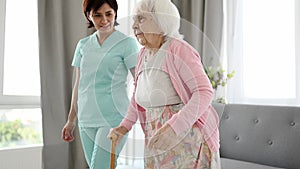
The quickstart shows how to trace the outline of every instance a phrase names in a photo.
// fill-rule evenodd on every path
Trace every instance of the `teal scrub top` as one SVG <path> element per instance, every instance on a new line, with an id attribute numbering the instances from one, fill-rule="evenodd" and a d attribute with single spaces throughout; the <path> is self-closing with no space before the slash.
<path id="1" fill-rule="evenodd" d="M 119 31 L 116 30 L 106 39 L 101 46 L 98 42 L 96 32 L 89 36 L 80 40 L 77 45 L 73 59 L 72 66 L 80 68 L 80 79 L 78 89 L 78 125 L 81 127 L 85 127 L 118 126 L 125 115 L 129 104 L 129 99 L 127 93 L 127 76 L 130 68 L 135 67 L 138 49 L 135 39 L 127 36 Z"/>

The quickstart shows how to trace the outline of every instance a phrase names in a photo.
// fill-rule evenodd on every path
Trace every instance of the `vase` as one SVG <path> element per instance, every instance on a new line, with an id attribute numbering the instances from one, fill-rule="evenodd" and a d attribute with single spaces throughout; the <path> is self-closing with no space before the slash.
<path id="1" fill-rule="evenodd" d="M 226 88 L 222 86 L 218 86 L 215 90 L 214 88 L 213 101 L 213 102 L 220 103 L 226 104 L 224 103 L 226 103 L 226 99 L 225 95 L 226 97 L 225 93 L 226 95 L 226 90 L 225 90 Z"/>

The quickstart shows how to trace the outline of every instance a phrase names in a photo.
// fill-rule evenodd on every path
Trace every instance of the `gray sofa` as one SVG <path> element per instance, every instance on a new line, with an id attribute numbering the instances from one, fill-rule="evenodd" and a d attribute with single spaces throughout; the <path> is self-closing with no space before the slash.
<path id="1" fill-rule="evenodd" d="M 276 169 L 280 168 L 295 169 L 300 169 L 300 107 L 267 106 L 257 105 L 233 104 L 220 104 L 214 103 L 213 105 L 217 111 L 220 117 L 220 141 L 221 147 L 220 149 L 222 169 Z"/>

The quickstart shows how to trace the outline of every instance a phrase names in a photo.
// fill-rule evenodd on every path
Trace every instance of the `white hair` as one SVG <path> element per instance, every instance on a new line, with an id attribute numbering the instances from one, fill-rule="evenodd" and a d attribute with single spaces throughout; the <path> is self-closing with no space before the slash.
<path id="1" fill-rule="evenodd" d="M 182 39 L 183 37 L 184 36 L 179 33 L 180 23 L 180 16 L 179 12 L 177 8 L 171 1 L 172 0 L 141 0 L 135 7 L 135 12 L 143 12 L 150 13 L 153 17 L 158 26 L 162 31 L 164 35 L 164 36 L 173 38 Z"/>

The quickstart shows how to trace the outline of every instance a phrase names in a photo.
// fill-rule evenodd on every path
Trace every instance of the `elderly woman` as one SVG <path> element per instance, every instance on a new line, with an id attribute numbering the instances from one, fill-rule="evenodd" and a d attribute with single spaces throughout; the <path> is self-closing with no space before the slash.
<path id="1" fill-rule="evenodd" d="M 174 4 L 169 0 L 142 0 L 136 5 L 133 28 L 135 35 L 140 44 L 144 46 L 139 53 L 136 67 L 134 95 L 131 100 L 131 104 L 125 117 L 118 127 L 111 130 L 108 137 L 119 141 L 129 131 L 139 118 L 143 130 L 145 135 L 145 168 L 166 169 L 173 169 L 178 168 L 185 169 L 220 168 L 219 145 L 218 116 L 216 112 L 210 104 L 213 96 L 213 91 L 208 78 L 203 69 L 198 52 L 193 47 L 183 40 L 179 32 L 180 22 L 180 16 L 178 11 Z"/>

